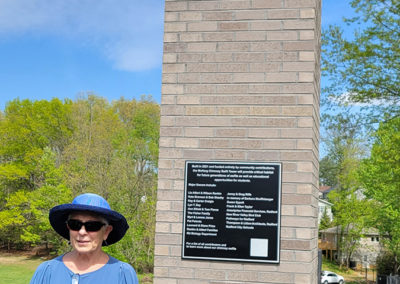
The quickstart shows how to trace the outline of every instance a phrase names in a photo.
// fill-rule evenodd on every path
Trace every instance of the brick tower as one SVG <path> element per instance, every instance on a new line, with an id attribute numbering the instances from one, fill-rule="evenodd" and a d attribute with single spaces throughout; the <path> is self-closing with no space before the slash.
<path id="1" fill-rule="evenodd" d="M 164 50 L 162 82 L 161 127 L 155 255 L 154 284 L 285 283 L 318 283 L 318 251 L 317 244 L 319 111 L 320 79 L 320 0 L 165 0 Z M 279 263 L 272 263 L 220 260 L 188 259 L 182 258 L 183 233 L 184 229 L 185 161 L 227 162 L 236 163 L 279 162 L 282 166 L 279 248 Z"/>

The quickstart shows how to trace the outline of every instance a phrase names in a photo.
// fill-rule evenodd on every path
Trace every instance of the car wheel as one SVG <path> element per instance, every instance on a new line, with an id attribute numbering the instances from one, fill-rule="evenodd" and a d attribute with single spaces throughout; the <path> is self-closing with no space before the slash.
<path id="1" fill-rule="evenodd" d="M 325 279 L 324 284 L 329 284 L 327 280 L 326 281 Z"/>
<path id="2" fill-rule="evenodd" d="M 341 281 L 340 279 L 339 284 L 343 284 L 344 283 L 342 279 Z"/>

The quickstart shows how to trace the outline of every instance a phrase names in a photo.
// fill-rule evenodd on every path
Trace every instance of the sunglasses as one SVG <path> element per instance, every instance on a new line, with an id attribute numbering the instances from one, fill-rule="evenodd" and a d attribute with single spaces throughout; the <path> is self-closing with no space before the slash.
<path id="1" fill-rule="evenodd" d="M 91 221 L 83 222 L 79 220 L 74 219 L 70 219 L 66 222 L 69 229 L 74 231 L 78 231 L 83 227 L 81 226 L 85 226 L 85 230 L 88 232 L 95 232 L 99 231 L 102 227 L 106 225 L 105 223 L 98 221 Z"/>

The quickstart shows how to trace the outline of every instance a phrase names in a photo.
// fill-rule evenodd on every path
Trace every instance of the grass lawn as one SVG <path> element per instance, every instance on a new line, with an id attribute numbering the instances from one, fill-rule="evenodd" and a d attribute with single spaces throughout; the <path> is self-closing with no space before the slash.
<path id="1" fill-rule="evenodd" d="M 5 253 L 0 252 L 0 283 L 25 284 L 29 283 L 32 276 L 37 267 L 44 259 L 28 255 Z M 365 283 L 365 271 L 359 271 L 340 269 L 338 265 L 332 262 L 324 260 L 323 263 L 322 270 L 332 271 L 343 276 L 347 284 Z M 153 274 L 140 275 L 139 273 L 138 277 L 141 284 L 149 284 L 153 283 Z M 375 283 L 376 277 L 376 272 L 369 270 L 368 273 L 368 283 Z"/>
<path id="2" fill-rule="evenodd" d="M 30 280 L 39 264 L 45 260 L 43 259 L 26 255 L 6 253 L 0 253 L 0 283 L 25 284 L 29 283 Z M 144 275 L 138 275 L 139 280 L 141 284 L 148 284 L 153 283 L 151 274 L 146 274 Z"/>
<path id="3" fill-rule="evenodd" d="M 0 275 L 1 283 L 25 284 L 29 282 L 37 267 L 43 260 L 39 258 L 35 258 L 25 255 L 0 253 Z"/>

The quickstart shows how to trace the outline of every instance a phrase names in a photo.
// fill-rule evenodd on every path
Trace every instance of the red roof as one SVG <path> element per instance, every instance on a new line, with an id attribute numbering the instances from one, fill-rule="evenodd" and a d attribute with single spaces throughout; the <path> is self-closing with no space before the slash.
<path id="1" fill-rule="evenodd" d="M 332 188 L 332 186 L 322 185 L 319 187 L 319 191 L 323 193 L 325 192 L 329 192 Z"/>

